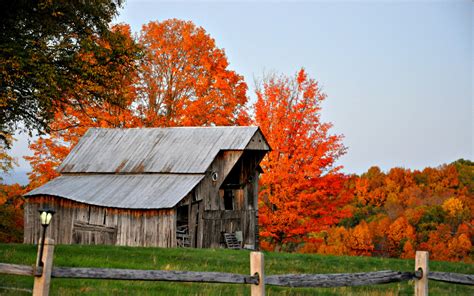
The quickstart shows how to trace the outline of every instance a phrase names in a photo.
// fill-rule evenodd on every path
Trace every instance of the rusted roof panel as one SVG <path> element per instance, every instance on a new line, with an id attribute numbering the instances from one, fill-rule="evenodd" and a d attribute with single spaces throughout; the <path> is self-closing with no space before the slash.
<path id="1" fill-rule="evenodd" d="M 153 209 L 172 208 L 184 198 L 205 176 L 188 174 L 184 175 L 174 174 L 159 174 L 143 175 L 139 174 L 125 175 L 99 174 L 89 174 L 87 175 L 63 175 L 28 193 L 26 196 L 43 195 L 50 195 L 57 196 L 83 203 L 94 205 L 118 208 L 141 209 Z"/>
<path id="2" fill-rule="evenodd" d="M 258 127 L 178 127 L 176 128 L 151 128 L 129 129 L 104 129 L 92 128 L 82 137 L 80 141 L 67 157 L 58 170 L 62 173 L 196 173 L 204 173 L 220 150 L 244 150 L 254 135 L 260 132 Z"/>

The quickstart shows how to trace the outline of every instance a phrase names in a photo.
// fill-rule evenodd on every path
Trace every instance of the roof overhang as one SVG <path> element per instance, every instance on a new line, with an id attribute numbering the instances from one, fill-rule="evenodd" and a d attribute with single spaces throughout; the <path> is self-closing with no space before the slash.
<path id="1" fill-rule="evenodd" d="M 39 195 L 48 195 L 61 197 L 82 203 L 93 205 L 116 208 L 139 209 L 161 209 L 172 208 L 182 200 L 187 194 L 191 192 L 204 177 L 204 174 L 85 174 L 83 175 L 63 175 L 31 191 L 25 195 L 27 197 Z"/>

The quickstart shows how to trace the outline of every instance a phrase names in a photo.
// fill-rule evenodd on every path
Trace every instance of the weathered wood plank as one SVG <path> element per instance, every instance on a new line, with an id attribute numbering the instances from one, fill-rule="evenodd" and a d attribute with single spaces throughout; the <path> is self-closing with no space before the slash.
<path id="1" fill-rule="evenodd" d="M 88 231 L 101 232 L 114 233 L 114 235 L 116 231 L 116 227 L 111 227 L 102 225 L 94 224 L 90 224 L 83 222 L 79 221 L 75 221 L 77 222 L 74 222 L 74 230 L 81 231 Z"/>
<path id="2" fill-rule="evenodd" d="M 265 280 L 266 284 L 278 286 L 299 287 L 331 287 L 354 286 L 369 285 L 380 284 L 410 280 L 414 278 L 414 272 L 401 272 L 388 270 L 386 271 L 368 272 L 364 273 L 328 274 L 299 274 L 277 275 L 267 276 Z"/>
<path id="3" fill-rule="evenodd" d="M 14 264 L 0 263 L 0 274 L 6 274 L 19 275 L 32 276 L 34 271 L 33 267 L 31 266 Z"/>
<path id="4" fill-rule="evenodd" d="M 97 268 L 82 268 L 54 267 L 52 273 L 52 277 L 57 278 L 80 278 L 99 279 L 122 280 L 164 281 L 187 282 L 229 283 L 232 284 L 258 284 L 258 277 L 238 274 L 215 272 L 172 271 L 154 270 L 113 269 Z"/>
<path id="5" fill-rule="evenodd" d="M 437 281 L 441 281 L 451 283 L 469 285 L 474 285 L 474 275 L 470 274 L 464 274 L 445 272 L 430 272 L 428 275 L 428 279 Z"/>
<path id="6" fill-rule="evenodd" d="M 34 278 L 33 292 L 33 296 L 49 296 L 51 278 L 51 274 L 53 266 L 54 253 L 55 243 L 53 239 L 46 238 L 44 241 L 44 246 L 42 262 L 39 261 L 40 259 L 41 246 L 42 240 L 39 242 L 38 249 L 36 266 L 41 266 L 42 268 L 41 272 L 37 274 Z"/>
<path id="7" fill-rule="evenodd" d="M 260 252 L 251 252 L 250 255 L 250 271 L 251 275 L 253 275 L 257 276 L 259 280 L 257 285 L 252 285 L 251 287 L 251 295 L 254 296 L 264 296 L 265 294 L 265 284 L 264 261 L 264 254 Z"/>

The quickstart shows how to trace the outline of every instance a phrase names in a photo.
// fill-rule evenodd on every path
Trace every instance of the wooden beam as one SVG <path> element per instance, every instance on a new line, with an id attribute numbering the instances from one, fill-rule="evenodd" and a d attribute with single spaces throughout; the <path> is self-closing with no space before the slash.
<path id="1" fill-rule="evenodd" d="M 415 281 L 415 296 L 428 296 L 428 282 L 429 270 L 428 266 L 429 260 L 429 253 L 426 251 L 416 251 L 415 264 L 415 271 L 417 271 L 421 269 L 422 273 L 422 277 L 418 279 L 418 277 Z"/>
<path id="2" fill-rule="evenodd" d="M 469 285 L 474 285 L 474 275 L 470 274 L 464 274 L 445 272 L 430 272 L 428 275 L 428 279 L 433 280 L 446 282 L 451 283 Z"/>
<path id="3" fill-rule="evenodd" d="M 33 296 L 45 296 L 49 295 L 50 284 L 51 274 L 53 264 L 54 244 L 54 240 L 47 238 L 45 240 L 42 260 L 43 264 L 40 276 L 35 276 L 34 281 Z M 41 243 L 41 239 L 38 245 L 38 255 L 37 260 L 39 259 L 39 255 Z M 36 266 L 40 266 L 38 260 Z"/>
<path id="4" fill-rule="evenodd" d="M 372 285 L 411 280 L 415 275 L 411 272 L 402 272 L 386 270 L 386 271 L 369 272 L 359 273 L 319 274 L 298 274 L 274 275 L 266 277 L 266 284 L 278 286 L 299 287 L 334 287 L 351 286 Z"/>
<path id="5" fill-rule="evenodd" d="M 19 275 L 32 276 L 33 274 L 33 268 L 32 266 L 22 265 L 12 264 L 0 263 L 0 274 L 6 274 Z"/>
<path id="6" fill-rule="evenodd" d="M 250 255 L 250 271 L 251 275 L 256 275 L 258 278 L 258 283 L 251 286 L 251 296 L 265 296 L 265 286 L 264 263 L 264 256 L 262 252 L 251 252 Z"/>
<path id="7" fill-rule="evenodd" d="M 164 281 L 187 282 L 229 283 L 227 284 L 254 284 L 258 282 L 258 277 L 247 276 L 238 274 L 215 272 L 172 271 L 152 270 L 117 269 L 99 268 L 81 268 L 55 267 L 52 272 L 52 278 L 78 278 L 122 280 Z"/>

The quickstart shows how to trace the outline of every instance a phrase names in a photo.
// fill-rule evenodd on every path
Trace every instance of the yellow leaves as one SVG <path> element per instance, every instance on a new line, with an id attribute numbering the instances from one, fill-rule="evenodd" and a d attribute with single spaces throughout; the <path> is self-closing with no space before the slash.
<path id="1" fill-rule="evenodd" d="M 359 255 L 370 256 L 373 250 L 374 250 L 374 246 L 368 225 L 365 221 L 360 222 L 354 229 L 349 230 L 349 234 L 345 242 L 350 250 L 349 255 Z"/>
<path id="2" fill-rule="evenodd" d="M 443 210 L 451 217 L 456 217 L 461 214 L 462 214 L 463 210 L 463 205 L 462 201 L 455 197 L 450 197 L 452 198 L 447 199 L 442 205 Z"/>

